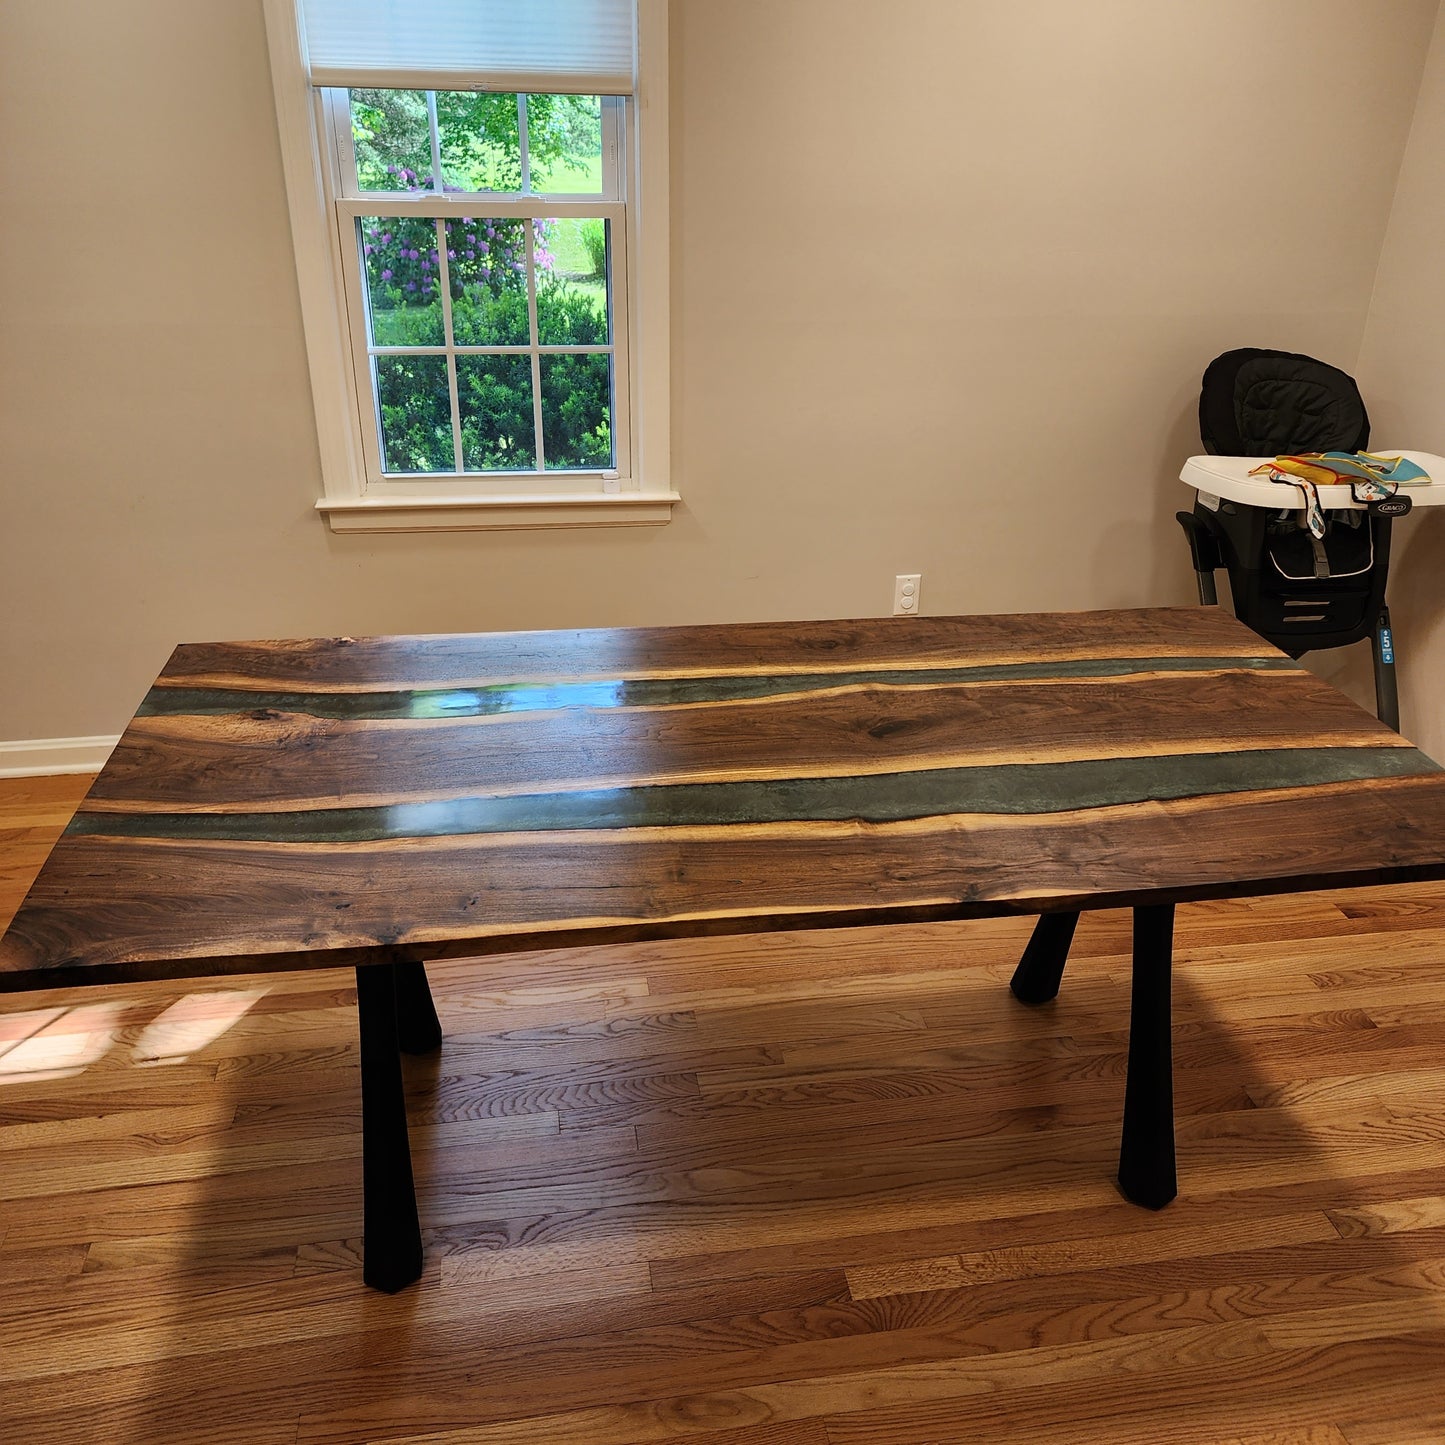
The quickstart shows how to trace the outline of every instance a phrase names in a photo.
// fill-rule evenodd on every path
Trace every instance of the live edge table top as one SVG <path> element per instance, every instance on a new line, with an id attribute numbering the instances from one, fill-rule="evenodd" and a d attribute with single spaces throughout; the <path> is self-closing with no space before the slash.
<path id="1" fill-rule="evenodd" d="M 1058 910 L 1445 877 L 1445 771 L 1216 607 L 1081 613 L 179 646 L 48 860 L 0 947 L 0 991 L 115 981 L 441 958 L 570 943 Z"/>

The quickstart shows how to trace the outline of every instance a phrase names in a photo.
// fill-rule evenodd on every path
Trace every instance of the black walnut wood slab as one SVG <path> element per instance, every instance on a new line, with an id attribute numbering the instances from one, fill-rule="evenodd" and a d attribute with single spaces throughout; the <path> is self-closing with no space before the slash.
<path id="1" fill-rule="evenodd" d="M 1216 608 L 197 645 L 177 647 L 0 943 L 0 991 L 126 980 L 434 959 L 584 942 L 1052 911 L 1445 877 L 1445 775 L 1433 761 Z"/>

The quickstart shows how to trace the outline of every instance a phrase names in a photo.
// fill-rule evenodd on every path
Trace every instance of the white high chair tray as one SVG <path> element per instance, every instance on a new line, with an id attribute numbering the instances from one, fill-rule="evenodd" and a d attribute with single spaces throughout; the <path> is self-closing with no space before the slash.
<path id="1" fill-rule="evenodd" d="M 1242 457 L 1202 455 L 1188 458 L 1179 478 L 1200 493 L 1200 500 L 1213 511 L 1221 498 L 1241 504 L 1276 510 L 1303 508 L 1303 494 L 1297 486 L 1273 482 L 1264 476 L 1250 477 L 1251 469 L 1273 461 L 1273 457 Z M 1410 496 L 1415 507 L 1445 505 L 1445 457 L 1429 453 L 1380 447 L 1370 449 L 1381 456 L 1403 456 L 1421 466 L 1432 480 L 1402 485 L 1401 492 Z M 1325 510 L 1364 509 L 1366 504 L 1355 502 L 1348 485 L 1319 487 L 1320 504 Z"/>

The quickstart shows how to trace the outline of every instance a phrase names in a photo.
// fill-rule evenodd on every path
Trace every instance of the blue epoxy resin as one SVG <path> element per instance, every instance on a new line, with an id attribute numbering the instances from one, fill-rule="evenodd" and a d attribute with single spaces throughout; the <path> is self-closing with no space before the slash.
<path id="1" fill-rule="evenodd" d="M 705 827 L 817 822 L 877 824 L 960 815 L 1044 815 L 1143 803 L 1439 773 L 1442 767 L 1411 746 L 1240 749 L 1228 754 L 1157 754 L 1058 761 L 983 763 L 968 766 L 778 778 L 633 784 L 604 788 L 555 788 L 528 793 L 472 796 L 271 812 L 76 812 L 66 834 L 213 841 L 329 844 L 488 834 Z"/>
<path id="2" fill-rule="evenodd" d="M 647 708 L 762 699 L 852 687 L 915 688 L 1077 678 L 1136 677 L 1144 673 L 1181 674 L 1217 671 L 1299 671 L 1299 664 L 1287 658 L 1244 656 L 1134 656 L 1000 663 L 767 674 L 752 673 L 497 684 L 430 689 L 336 691 L 315 693 L 212 687 L 154 686 L 136 714 L 141 717 L 170 715 L 217 716 L 297 713 L 346 720 L 460 719 L 581 709 Z"/>

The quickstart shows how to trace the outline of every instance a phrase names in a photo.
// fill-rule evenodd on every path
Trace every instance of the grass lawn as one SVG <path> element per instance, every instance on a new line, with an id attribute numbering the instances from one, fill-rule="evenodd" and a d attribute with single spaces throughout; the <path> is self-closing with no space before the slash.
<path id="1" fill-rule="evenodd" d="M 606 310 L 606 288 L 604 279 L 593 272 L 591 255 L 582 238 L 581 230 L 583 222 L 574 218 L 560 219 L 553 232 L 549 248 L 555 259 L 555 274 L 569 285 L 572 290 L 585 294 L 591 299 L 598 314 L 603 315 Z"/>
<path id="2" fill-rule="evenodd" d="M 599 195 L 602 190 L 602 161 L 600 154 L 591 159 L 586 168 L 576 169 L 559 163 L 551 167 L 541 164 L 532 165 L 531 183 L 533 192 L 561 195 Z"/>
<path id="3" fill-rule="evenodd" d="M 594 273 L 591 255 L 583 238 L 584 221 L 577 218 L 563 218 L 555 222 L 549 247 L 556 260 L 556 270 L 570 277 L 591 277 Z"/>

